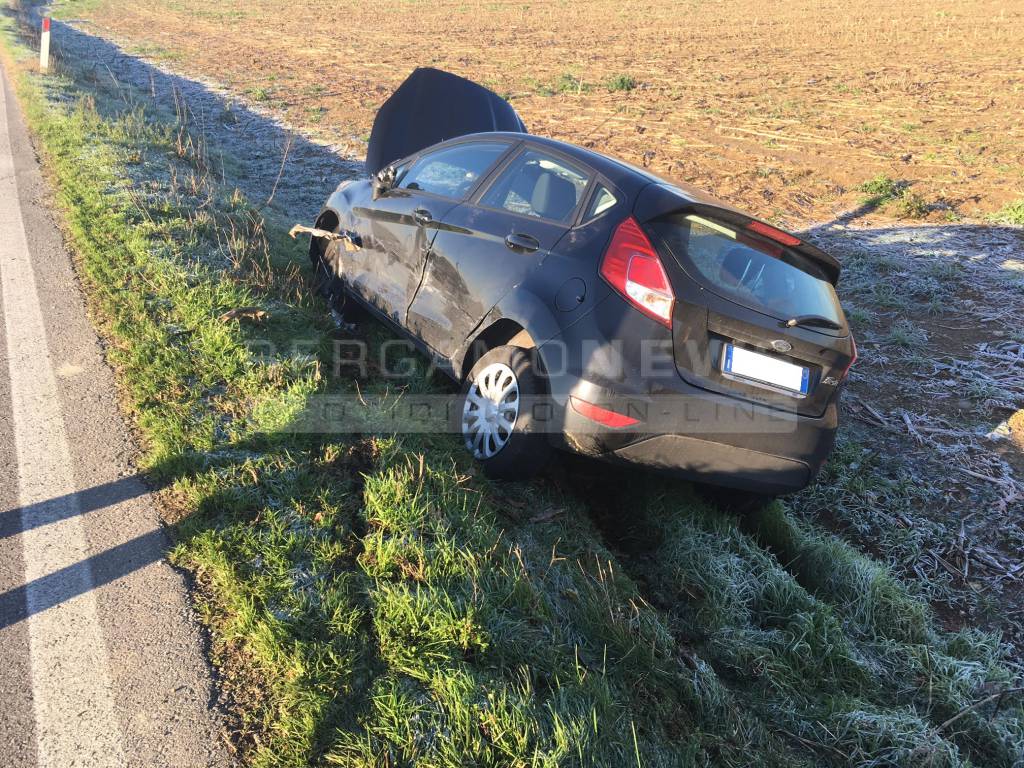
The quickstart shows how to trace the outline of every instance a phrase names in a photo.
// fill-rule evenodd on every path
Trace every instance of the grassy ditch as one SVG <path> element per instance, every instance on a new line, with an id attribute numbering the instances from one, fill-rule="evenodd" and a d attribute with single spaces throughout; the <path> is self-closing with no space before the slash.
<path id="1" fill-rule="evenodd" d="M 986 700 L 1018 685 L 996 637 L 968 630 L 953 634 L 937 631 L 929 607 L 882 566 L 841 540 L 793 519 L 779 503 L 755 518 L 740 520 L 699 500 L 687 484 L 560 466 L 536 483 L 501 486 L 479 477 L 453 439 L 445 435 L 295 434 L 288 427 L 314 394 L 352 394 L 364 398 L 371 423 L 395 385 L 371 373 L 359 381 L 330 375 L 335 332 L 322 307 L 306 298 L 304 250 L 286 238 L 284 226 L 223 185 L 200 132 L 91 68 L 38 78 L 14 60 L 27 58 L 7 15 L 2 20 L 10 71 L 45 157 L 84 287 L 143 441 L 140 467 L 161 490 L 176 540 L 171 559 L 195 578 L 197 609 L 208 628 L 233 741 L 247 765 L 770 766 L 1014 766 L 1024 759 L 1024 709 L 1017 694 Z M 362 332 L 372 348 L 387 341 L 385 332 L 370 326 Z M 407 387 L 435 390 L 424 366 Z"/>

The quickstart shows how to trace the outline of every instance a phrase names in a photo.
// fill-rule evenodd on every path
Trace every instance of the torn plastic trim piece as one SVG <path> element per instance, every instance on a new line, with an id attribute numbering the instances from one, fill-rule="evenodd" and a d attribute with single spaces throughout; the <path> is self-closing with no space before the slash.
<path id="1" fill-rule="evenodd" d="M 288 233 L 291 238 L 295 239 L 298 234 L 308 234 L 314 237 L 332 241 L 340 241 L 345 249 L 350 252 L 360 250 L 361 245 L 359 237 L 345 232 L 333 232 L 313 227 L 309 227 L 299 224 L 295 224 Z"/>

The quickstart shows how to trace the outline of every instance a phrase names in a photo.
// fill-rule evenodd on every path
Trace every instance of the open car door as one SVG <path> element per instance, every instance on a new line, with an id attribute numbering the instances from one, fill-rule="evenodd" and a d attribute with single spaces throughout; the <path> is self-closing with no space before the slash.
<path id="1" fill-rule="evenodd" d="M 374 175 L 389 164 L 442 141 L 473 133 L 498 131 L 527 133 L 523 122 L 509 103 L 487 88 L 447 72 L 431 68 L 417 68 L 379 109 L 375 118 L 367 150 L 366 167 L 369 174 Z"/>

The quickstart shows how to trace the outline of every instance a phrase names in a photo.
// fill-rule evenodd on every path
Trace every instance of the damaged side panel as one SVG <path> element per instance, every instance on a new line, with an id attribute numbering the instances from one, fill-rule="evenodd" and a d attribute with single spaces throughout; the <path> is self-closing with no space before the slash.
<path id="1" fill-rule="evenodd" d="M 507 243 L 510 232 L 509 218 L 502 212 L 471 204 L 463 204 L 449 213 L 433 244 L 422 287 L 409 308 L 408 327 L 442 356 L 452 359 L 462 342 L 480 323 L 492 307 L 536 270 L 567 229 L 568 225 L 523 217 L 515 222 L 515 229 L 531 236 L 538 247 L 530 251 L 513 252 Z"/>
<path id="2" fill-rule="evenodd" d="M 416 219 L 417 211 L 427 210 L 437 222 L 456 204 L 452 201 L 425 197 L 396 190 L 386 196 L 374 198 L 371 183 L 366 179 L 342 185 L 328 200 L 326 210 L 334 212 L 337 219 L 337 231 L 344 233 L 360 247 L 354 249 L 336 248 L 331 252 L 337 262 L 331 264 L 336 274 L 341 276 L 348 290 L 399 325 L 404 324 L 407 308 L 420 284 L 426 257 L 437 230 L 432 220 L 426 224 Z"/>

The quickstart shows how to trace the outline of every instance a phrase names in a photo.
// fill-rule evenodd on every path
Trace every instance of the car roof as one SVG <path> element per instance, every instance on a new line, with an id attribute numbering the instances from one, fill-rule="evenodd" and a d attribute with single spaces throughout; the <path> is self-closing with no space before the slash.
<path id="1" fill-rule="evenodd" d="M 715 208 L 726 218 L 740 217 L 740 226 L 751 220 L 749 214 L 693 186 L 667 180 L 653 173 L 612 157 L 566 142 L 530 134 L 511 132 L 483 132 L 460 136 L 433 146 L 438 147 L 462 142 L 499 139 L 511 143 L 523 143 L 542 149 L 547 149 L 588 166 L 625 194 L 631 202 L 633 213 L 641 222 L 691 206 Z M 832 282 L 837 282 L 840 271 L 839 261 L 804 240 L 798 250 L 824 267 Z"/>
<path id="2" fill-rule="evenodd" d="M 654 184 L 660 187 L 660 191 L 664 196 L 678 198 L 681 204 L 696 203 L 736 211 L 733 206 L 685 183 L 675 182 L 616 158 L 570 143 L 538 135 L 510 132 L 483 132 L 456 137 L 440 144 L 459 143 L 468 140 L 500 139 L 512 142 L 525 142 L 534 146 L 551 150 L 587 165 L 631 197 L 647 186 Z"/>
<path id="3" fill-rule="evenodd" d="M 645 186 L 650 183 L 666 183 L 664 179 L 610 157 L 567 142 L 531 134 L 504 132 L 485 132 L 459 137 L 459 140 L 471 139 L 501 138 L 511 141 L 524 141 L 533 145 L 546 148 L 570 157 L 589 166 L 608 178 L 613 183 L 639 187 Z"/>

